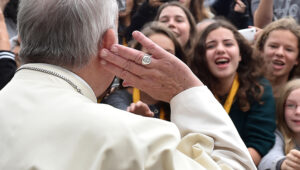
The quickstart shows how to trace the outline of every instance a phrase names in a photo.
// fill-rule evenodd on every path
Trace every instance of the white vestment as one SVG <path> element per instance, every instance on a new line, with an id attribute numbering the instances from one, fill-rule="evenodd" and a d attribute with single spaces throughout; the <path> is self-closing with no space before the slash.
<path id="1" fill-rule="evenodd" d="M 171 119 L 173 123 L 158 119 L 140 116 L 117 109 L 105 104 L 97 104 L 95 95 L 87 83 L 68 71 L 56 66 L 45 64 L 28 64 L 21 67 L 31 67 L 44 69 L 60 75 L 59 77 L 44 72 L 25 69 L 18 71 L 10 82 L 0 93 L 0 170 L 7 170 L 105 170 L 164 170 L 234 169 L 256 169 L 256 168 L 246 147 L 239 136 L 230 118 L 208 89 L 204 86 L 196 87 L 183 91 L 171 100 Z M 78 93 L 66 80 L 70 81 L 80 89 L 82 94 Z"/>

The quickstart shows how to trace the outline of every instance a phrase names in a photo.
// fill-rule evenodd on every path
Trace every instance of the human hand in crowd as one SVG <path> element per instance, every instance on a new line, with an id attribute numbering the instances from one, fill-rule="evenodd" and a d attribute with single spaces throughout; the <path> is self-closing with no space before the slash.
<path id="1" fill-rule="evenodd" d="M 300 151 L 296 150 L 297 149 L 292 149 L 286 156 L 286 157 L 281 166 L 281 169 L 284 170 L 299 170 L 300 168 Z"/>
<path id="2" fill-rule="evenodd" d="M 154 43 L 148 38 L 140 32 L 135 31 L 132 36 L 152 55 L 150 64 L 143 64 L 142 59 L 145 59 L 145 53 L 132 48 L 126 47 L 115 43 L 110 49 L 101 49 L 100 55 L 102 60 L 100 61 L 104 68 L 124 80 L 123 86 L 130 86 L 135 87 L 145 92 L 155 99 L 168 102 L 177 94 L 189 88 L 203 85 L 201 81 L 195 76 L 188 66 L 176 57 Z"/>
<path id="3" fill-rule="evenodd" d="M 127 107 L 127 111 L 133 113 L 144 116 L 149 117 L 153 117 L 154 115 L 154 114 L 150 109 L 147 104 L 141 101 L 136 102 L 138 103 L 131 103 L 130 106 Z"/>
<path id="4" fill-rule="evenodd" d="M 149 0 L 148 2 L 150 6 L 155 7 L 157 7 L 163 4 L 164 3 L 159 0 Z"/>
<path id="5" fill-rule="evenodd" d="M 260 28 L 253 26 L 249 26 L 249 28 L 255 28 L 256 32 L 254 36 L 254 42 L 255 42 L 262 32 L 263 30 Z"/>
<path id="6" fill-rule="evenodd" d="M 240 0 L 235 0 L 236 3 L 234 7 L 234 11 L 237 12 L 241 13 L 245 13 L 246 7 L 246 5 Z"/>

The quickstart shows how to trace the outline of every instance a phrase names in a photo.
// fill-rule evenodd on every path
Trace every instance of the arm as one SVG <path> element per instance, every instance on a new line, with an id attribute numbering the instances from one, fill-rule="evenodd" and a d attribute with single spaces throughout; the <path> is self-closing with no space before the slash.
<path id="1" fill-rule="evenodd" d="M 259 82 L 264 86 L 264 93 L 261 98 L 262 105 L 256 101 L 252 102 L 250 110 L 247 117 L 244 130 L 242 135 L 245 143 L 248 148 L 253 159 L 256 165 L 258 165 L 262 156 L 264 156 L 271 149 L 273 145 L 275 140 L 274 131 L 276 127 L 275 120 L 275 103 L 272 91 L 271 86 L 267 80 L 264 79 Z"/>
<path id="2" fill-rule="evenodd" d="M 265 170 L 269 169 L 272 170 L 276 170 L 277 163 L 283 159 L 285 158 L 284 147 L 284 143 L 283 138 L 280 132 L 276 130 L 275 133 L 275 143 L 271 150 L 263 157 L 258 167 L 259 170 Z"/>
<path id="3" fill-rule="evenodd" d="M 178 147 L 181 152 L 191 157 L 203 166 L 215 165 L 210 169 L 216 169 L 213 167 L 220 167 L 227 166 L 237 169 L 256 169 L 244 144 L 238 134 L 232 122 L 223 108 L 217 101 L 212 94 L 183 62 L 154 43 L 139 32 L 134 32 L 133 36 L 139 42 L 152 54 L 151 62 L 147 65 L 142 65 L 143 52 L 123 46 L 115 44 L 110 50 L 104 48 L 101 52 L 101 62 L 106 70 L 111 72 L 124 80 L 123 86 L 133 86 L 147 93 L 157 100 L 171 102 L 171 110 L 172 120 L 177 126 L 184 137 Z M 176 150 L 173 155 L 174 159 L 179 159 L 177 163 L 187 161 L 182 154 L 179 158 Z"/>
<path id="4" fill-rule="evenodd" d="M 209 155 L 214 158 L 219 165 L 225 164 L 229 165 L 234 169 L 255 169 L 255 167 L 248 152 L 235 127 L 230 119 L 228 115 L 223 108 L 219 103 L 214 97 L 212 93 L 204 86 L 202 87 L 196 87 L 185 91 L 181 93 L 175 97 L 171 100 L 171 121 L 175 123 L 179 129 L 182 136 L 185 136 L 192 133 L 198 133 L 203 134 L 213 140 L 213 149 Z M 187 153 L 191 153 L 195 152 L 191 150 L 185 154 L 190 155 Z"/>
<path id="5" fill-rule="evenodd" d="M 11 80 L 15 73 L 16 69 L 17 68 L 16 63 L 14 59 L 14 54 L 8 51 L 0 51 L 0 90 Z"/>
<path id="6" fill-rule="evenodd" d="M 272 22 L 273 16 L 273 0 L 260 0 L 260 2 L 254 1 L 252 1 L 252 7 L 254 22 L 254 26 L 261 28 L 262 28 L 268 24 Z M 257 3 L 259 3 L 258 5 L 257 7 Z"/>
<path id="7" fill-rule="evenodd" d="M 4 17 L 3 10 L 8 2 L 8 0 L 1 0 L 0 3 L 0 70 L 1 68 L 0 75 L 0 81 L 1 79 L 0 85 L 0 89 L 2 89 L 11 79 L 13 77 L 16 70 L 16 68 L 15 55 L 9 51 L 10 49 L 9 37 L 6 26 Z"/>

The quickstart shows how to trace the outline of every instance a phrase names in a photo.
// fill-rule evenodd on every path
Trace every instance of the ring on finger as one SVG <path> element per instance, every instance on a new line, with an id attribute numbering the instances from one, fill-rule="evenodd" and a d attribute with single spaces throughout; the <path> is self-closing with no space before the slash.
<path id="1" fill-rule="evenodd" d="M 142 60 L 142 65 L 147 65 L 151 63 L 151 60 L 152 56 L 148 54 L 144 54 Z"/>

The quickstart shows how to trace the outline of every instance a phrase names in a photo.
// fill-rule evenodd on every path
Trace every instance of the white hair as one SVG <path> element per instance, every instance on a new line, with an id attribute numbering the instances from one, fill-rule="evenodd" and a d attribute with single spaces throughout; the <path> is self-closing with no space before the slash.
<path id="1" fill-rule="evenodd" d="M 110 27 L 116 30 L 116 23 L 118 11 L 116 0 L 21 0 L 19 5 L 18 20 L 18 28 L 21 41 L 21 47 L 20 56 L 23 63 L 45 63 L 57 65 L 68 68 L 75 68 L 80 67 L 86 64 L 92 56 L 97 56 L 98 48 L 101 42 L 102 36 Z"/>

